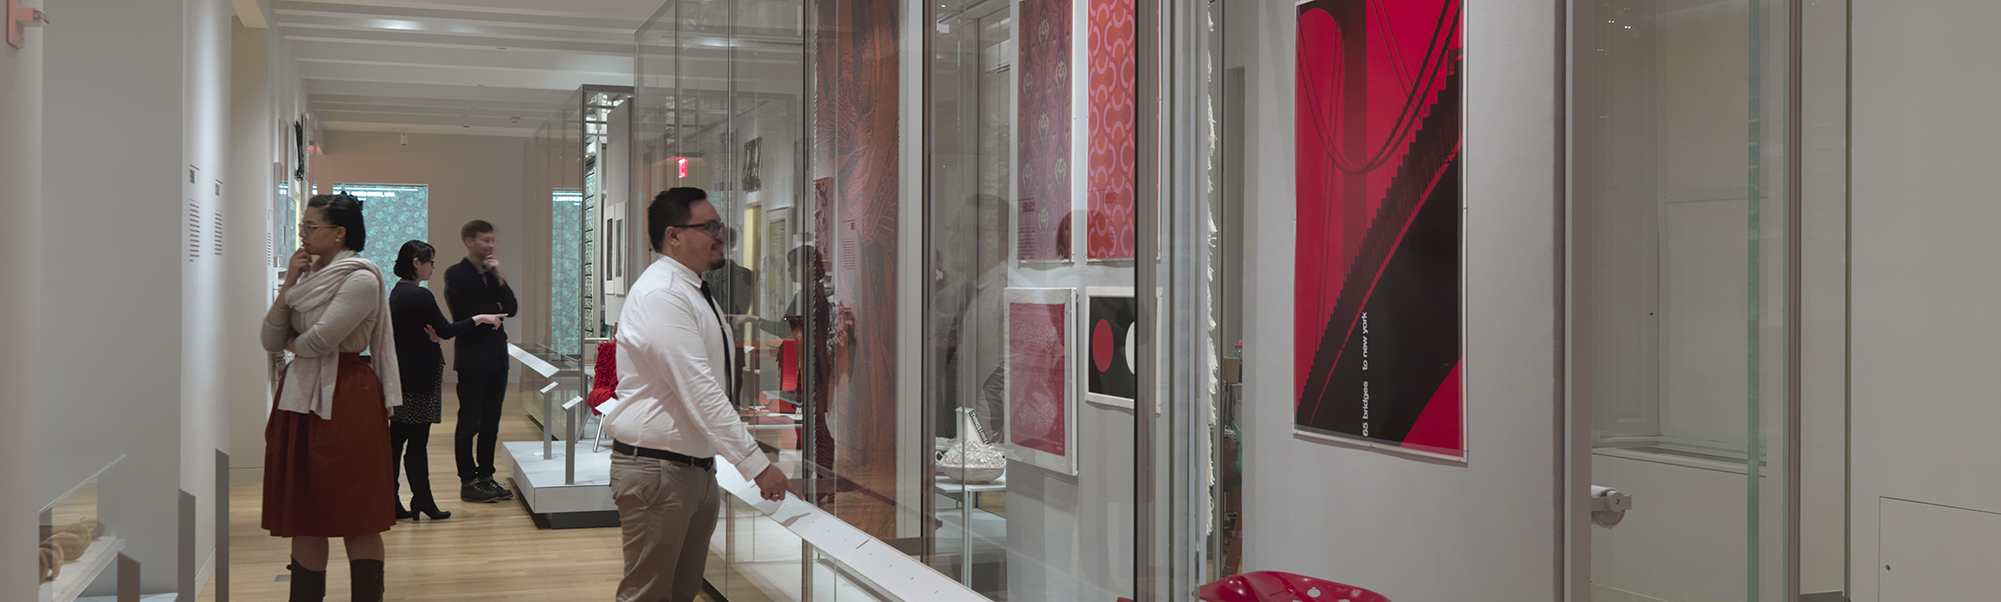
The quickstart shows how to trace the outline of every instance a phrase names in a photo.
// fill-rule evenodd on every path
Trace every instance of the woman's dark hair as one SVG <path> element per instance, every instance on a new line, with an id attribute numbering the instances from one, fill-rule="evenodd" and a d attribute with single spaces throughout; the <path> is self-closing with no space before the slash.
<path id="1" fill-rule="evenodd" d="M 393 271 L 395 275 L 402 279 L 414 280 L 417 276 L 416 270 L 413 264 L 413 260 L 428 262 L 432 261 L 435 256 L 435 247 L 425 242 L 417 240 L 412 240 L 403 244 L 399 252 Z"/>
<path id="2" fill-rule="evenodd" d="M 366 240 L 366 232 L 362 210 L 362 202 L 354 196 L 345 193 L 316 195 L 307 202 L 307 208 L 320 209 L 329 221 L 328 225 L 345 228 L 344 246 L 348 249 L 358 252 L 363 250 Z"/>

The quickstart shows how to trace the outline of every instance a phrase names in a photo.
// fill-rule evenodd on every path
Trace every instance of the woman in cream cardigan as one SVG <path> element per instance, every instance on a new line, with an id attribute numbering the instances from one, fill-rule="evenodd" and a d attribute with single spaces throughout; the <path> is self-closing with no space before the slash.
<path id="1" fill-rule="evenodd" d="M 382 601 L 385 550 L 382 535 L 396 520 L 390 508 L 379 501 L 393 494 L 389 449 L 388 409 L 402 401 L 384 278 L 378 266 L 356 254 L 366 242 L 361 203 L 351 195 L 317 195 L 310 200 L 299 224 L 301 247 L 291 258 L 280 293 L 264 319 L 260 340 L 267 351 L 290 351 L 295 356 L 282 375 L 276 405 L 267 424 L 262 526 L 275 536 L 292 538 L 290 600 L 313 602 L 324 600 L 330 538 L 342 538 L 350 563 L 353 601 Z M 360 357 L 363 350 L 372 350 L 370 359 Z"/>

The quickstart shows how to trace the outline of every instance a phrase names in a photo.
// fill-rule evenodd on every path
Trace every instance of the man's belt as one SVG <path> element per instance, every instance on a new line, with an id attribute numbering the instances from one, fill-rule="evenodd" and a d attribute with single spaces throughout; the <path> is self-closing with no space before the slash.
<path id="1" fill-rule="evenodd" d="M 612 446 L 613 452 L 634 456 L 651 458 L 680 463 L 708 470 L 713 472 L 715 465 L 715 458 L 696 458 L 667 450 L 639 447 L 614 440 Z"/>

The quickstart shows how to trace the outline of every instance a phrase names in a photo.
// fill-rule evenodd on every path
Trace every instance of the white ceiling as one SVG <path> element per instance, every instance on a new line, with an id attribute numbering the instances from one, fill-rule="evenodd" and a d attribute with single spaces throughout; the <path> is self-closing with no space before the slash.
<path id="1" fill-rule="evenodd" d="M 666 0 L 270 0 L 271 26 L 279 29 L 304 81 L 311 112 L 325 129 L 528 136 L 583 84 L 631 86 L 634 33 Z"/>

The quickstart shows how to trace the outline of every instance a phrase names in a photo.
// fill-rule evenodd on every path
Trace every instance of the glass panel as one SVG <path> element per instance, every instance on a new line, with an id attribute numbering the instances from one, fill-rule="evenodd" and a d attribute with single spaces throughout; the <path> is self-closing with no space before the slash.
<path id="1" fill-rule="evenodd" d="M 928 563 L 987 596 L 1006 600 L 1010 471 L 1002 436 L 1007 425 L 1003 363 L 1004 294 L 1009 284 L 1009 192 L 1012 181 L 1012 93 L 1014 77 L 1014 15 L 1008 2 L 945 2 L 937 11 L 930 66 L 931 101 L 929 107 L 931 181 L 928 195 L 932 285 L 926 337 L 935 342 L 926 364 L 929 425 L 940 449 L 930 510 L 939 522 Z"/>
<path id="2" fill-rule="evenodd" d="M 646 261 L 625 261 L 628 283 L 652 262 L 643 208 L 661 191 L 684 186 L 704 189 L 726 224 L 727 264 L 704 275 L 724 312 L 738 319 L 734 334 L 742 353 L 735 396 L 751 431 L 811 502 L 831 497 L 836 488 L 829 468 L 815 459 L 831 459 L 826 396 L 833 379 L 828 376 L 827 293 L 805 208 L 807 128 L 805 1 L 771 0 L 750 2 L 668 2 L 638 34 L 637 84 L 630 116 L 635 144 L 629 162 L 637 193 L 624 214 L 622 232 L 636 239 L 623 246 Z M 728 509 L 712 542 L 708 578 L 728 599 L 870 600 L 833 571 L 834 565 L 794 532 L 738 499 L 726 495 Z M 894 396 L 880 396 L 880 403 L 894 407 Z M 817 283 L 809 297 L 805 282 Z"/>
<path id="3" fill-rule="evenodd" d="M 926 194 L 930 248 L 926 410 L 940 447 L 930 511 L 939 523 L 929 563 L 992 599 L 1106 599 L 1133 595 L 1134 399 L 1138 397 L 1133 338 L 1139 324 L 1134 286 L 1134 8 L 1132 2 L 1034 0 L 1017 2 L 942 1 L 932 14 L 928 105 L 930 187 Z"/>
<path id="4" fill-rule="evenodd" d="M 1788 295 L 1786 4 L 1768 0 L 1722 3 L 1697 0 L 1606 0 L 1574 3 L 1571 240 L 1571 395 L 1593 418 L 1591 482 L 1632 496 L 1635 509 L 1613 527 L 1592 528 L 1591 596 L 1599 600 L 1779 600 L 1786 586 L 1787 488 L 1786 458 Z"/>
<path id="5" fill-rule="evenodd" d="M 556 410 L 562 403 L 586 394 L 597 344 L 610 332 L 606 309 L 621 300 L 622 290 L 607 291 L 607 285 L 621 285 L 605 278 L 608 262 L 632 260 L 631 253 L 608 254 L 605 240 L 617 224 L 604 221 L 605 215 L 625 216 L 630 170 L 623 164 L 613 165 L 611 156 L 622 162 L 630 156 L 631 140 L 623 131 L 613 132 L 612 121 L 630 98 L 630 87 L 586 85 L 575 91 L 535 133 L 524 147 L 524 197 L 521 233 L 496 229 L 497 245 L 522 244 L 527 250 L 520 266 L 502 266 L 520 297 L 522 320 L 509 322 L 510 342 L 556 367 L 554 388 L 522 396 L 521 405 L 560 439 L 572 432 L 594 433 L 598 416 L 584 411 L 580 425 L 569 424 L 570 413 Z"/>

